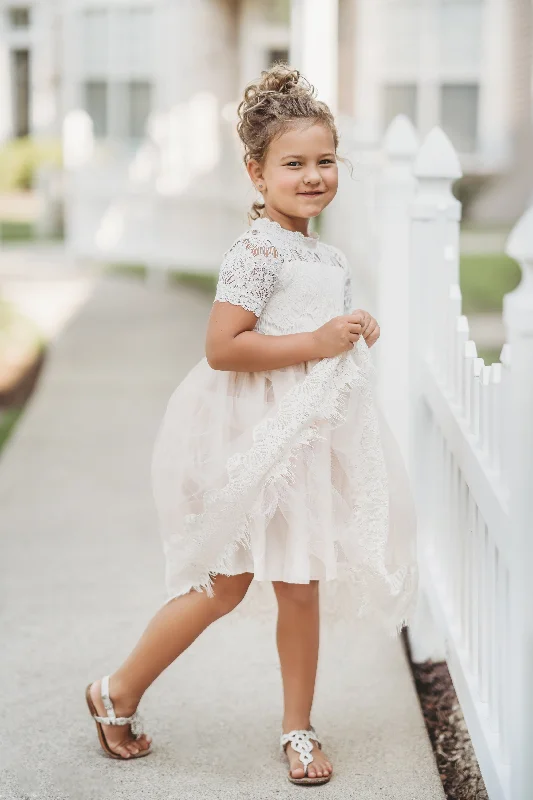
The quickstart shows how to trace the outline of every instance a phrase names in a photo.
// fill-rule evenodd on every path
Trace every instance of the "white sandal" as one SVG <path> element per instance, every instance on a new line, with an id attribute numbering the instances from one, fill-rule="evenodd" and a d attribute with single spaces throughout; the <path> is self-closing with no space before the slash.
<path id="1" fill-rule="evenodd" d="M 315 742 L 320 750 L 322 746 L 312 725 L 309 730 L 293 730 L 286 734 L 282 733 L 280 737 L 280 746 L 281 752 L 286 754 L 286 745 L 290 742 L 292 749 L 299 753 L 299 759 L 302 763 L 304 767 L 304 777 L 300 778 L 293 778 L 289 769 L 288 779 L 291 783 L 310 785 L 328 783 L 331 777 L 331 773 L 326 776 L 312 778 L 307 775 L 308 766 L 314 759 L 311 753 Z"/>
<path id="2" fill-rule="evenodd" d="M 117 717 L 115 711 L 114 707 L 109 695 L 109 676 L 104 676 L 101 681 L 101 695 L 102 701 L 107 713 L 106 717 L 99 716 L 90 694 L 91 682 L 86 689 L 86 699 L 90 712 L 96 723 L 99 740 L 103 750 L 110 757 L 127 761 L 131 759 L 142 757 L 151 753 L 151 748 L 141 750 L 136 754 L 131 753 L 129 757 L 123 756 L 111 749 L 107 741 L 103 731 L 102 725 L 130 725 L 132 734 L 138 739 L 143 733 L 143 724 L 140 716 L 136 710 L 130 717 Z"/>

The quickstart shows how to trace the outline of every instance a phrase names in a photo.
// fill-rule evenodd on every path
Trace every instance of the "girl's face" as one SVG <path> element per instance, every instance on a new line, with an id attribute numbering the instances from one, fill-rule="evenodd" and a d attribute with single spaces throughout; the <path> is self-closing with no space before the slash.
<path id="1" fill-rule="evenodd" d="M 262 166 L 254 161 L 249 162 L 248 169 L 250 176 L 257 187 L 262 184 L 263 188 L 258 190 L 263 194 L 266 213 L 272 218 L 296 228 L 303 228 L 306 233 L 308 219 L 316 216 L 334 199 L 338 186 L 338 168 L 332 131 L 324 124 L 300 123 L 273 140 L 269 146 Z"/>

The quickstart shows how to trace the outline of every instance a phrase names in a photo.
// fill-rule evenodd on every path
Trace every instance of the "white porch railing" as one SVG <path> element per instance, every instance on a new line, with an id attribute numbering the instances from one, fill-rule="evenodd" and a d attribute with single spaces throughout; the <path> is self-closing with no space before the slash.
<path id="1" fill-rule="evenodd" d="M 377 300 L 381 326 L 391 333 L 382 337 L 379 361 L 381 400 L 404 450 L 410 467 L 418 509 L 421 594 L 419 614 L 409 633 L 415 659 L 446 657 L 491 800 L 529 800 L 533 792 L 533 207 L 523 216 L 508 239 L 507 253 L 520 263 L 524 275 L 519 287 L 505 297 L 504 316 L 508 336 L 498 364 L 485 365 L 469 335 L 468 319 L 462 315 L 459 281 L 459 204 L 450 191 L 453 182 L 461 173 L 458 158 L 445 134 L 437 127 L 427 136 L 413 162 L 413 170 L 398 171 L 396 134 L 406 135 L 396 121 L 386 140 L 390 159 L 381 179 L 382 200 L 377 209 L 387 209 L 382 218 Z"/>

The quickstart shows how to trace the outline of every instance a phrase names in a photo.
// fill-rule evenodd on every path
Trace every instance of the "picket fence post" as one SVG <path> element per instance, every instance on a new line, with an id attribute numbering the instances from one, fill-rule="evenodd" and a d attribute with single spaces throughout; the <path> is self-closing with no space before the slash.
<path id="1" fill-rule="evenodd" d="M 406 115 L 398 115 L 391 121 L 384 138 L 384 149 L 387 159 L 377 189 L 377 215 L 379 222 L 379 262 L 377 280 L 377 315 L 381 333 L 376 355 L 378 375 L 377 392 L 381 407 L 399 443 L 404 459 L 408 463 L 409 433 L 409 344 L 408 340 L 410 255 L 409 250 L 410 226 L 410 208 L 414 197 L 416 182 L 413 173 L 413 164 L 419 145 L 419 139 L 412 123 Z"/>
<path id="2" fill-rule="evenodd" d="M 418 607 L 408 633 L 414 662 L 446 659 L 445 646 L 432 615 L 428 598 L 435 587 L 427 585 L 429 571 L 425 567 L 433 562 L 432 540 L 436 535 L 449 535 L 435 526 L 444 523 L 447 514 L 439 515 L 434 508 L 436 487 L 429 465 L 435 462 L 436 439 L 430 413 L 423 396 L 424 372 L 430 370 L 445 383 L 449 372 L 451 339 L 448 335 L 450 286 L 458 282 L 458 248 L 460 205 L 451 192 L 452 182 L 462 175 L 458 157 L 448 138 L 440 128 L 434 127 L 426 137 L 415 160 L 414 169 L 418 188 L 411 209 L 411 234 L 409 288 L 410 420 L 409 461 L 418 517 L 418 545 L 420 572 L 420 593 Z"/>
<path id="3" fill-rule="evenodd" d="M 512 698 L 510 717 L 512 721 L 510 749 L 511 769 L 511 800 L 519 800 L 531 796 L 533 784 L 533 205 L 521 218 L 509 236 L 506 248 L 507 254 L 518 262 L 522 270 L 522 281 L 515 290 L 505 295 L 503 315 L 511 354 L 507 426 L 504 461 L 508 477 L 510 524 L 509 535 L 512 539 L 511 604 L 511 686 Z"/>

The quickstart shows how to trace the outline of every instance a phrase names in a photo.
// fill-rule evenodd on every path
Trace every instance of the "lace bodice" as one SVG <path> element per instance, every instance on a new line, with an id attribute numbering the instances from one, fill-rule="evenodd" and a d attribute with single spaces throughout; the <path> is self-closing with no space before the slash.
<path id="1" fill-rule="evenodd" d="M 352 310 L 350 273 L 346 257 L 339 249 L 320 241 L 318 234 L 313 233 L 309 236 L 283 228 L 279 223 L 261 217 L 234 242 L 224 255 L 220 271 L 215 300 L 229 302 L 253 312 L 258 317 L 255 330 L 265 334 L 277 335 L 315 330 L 332 318 Z"/>

